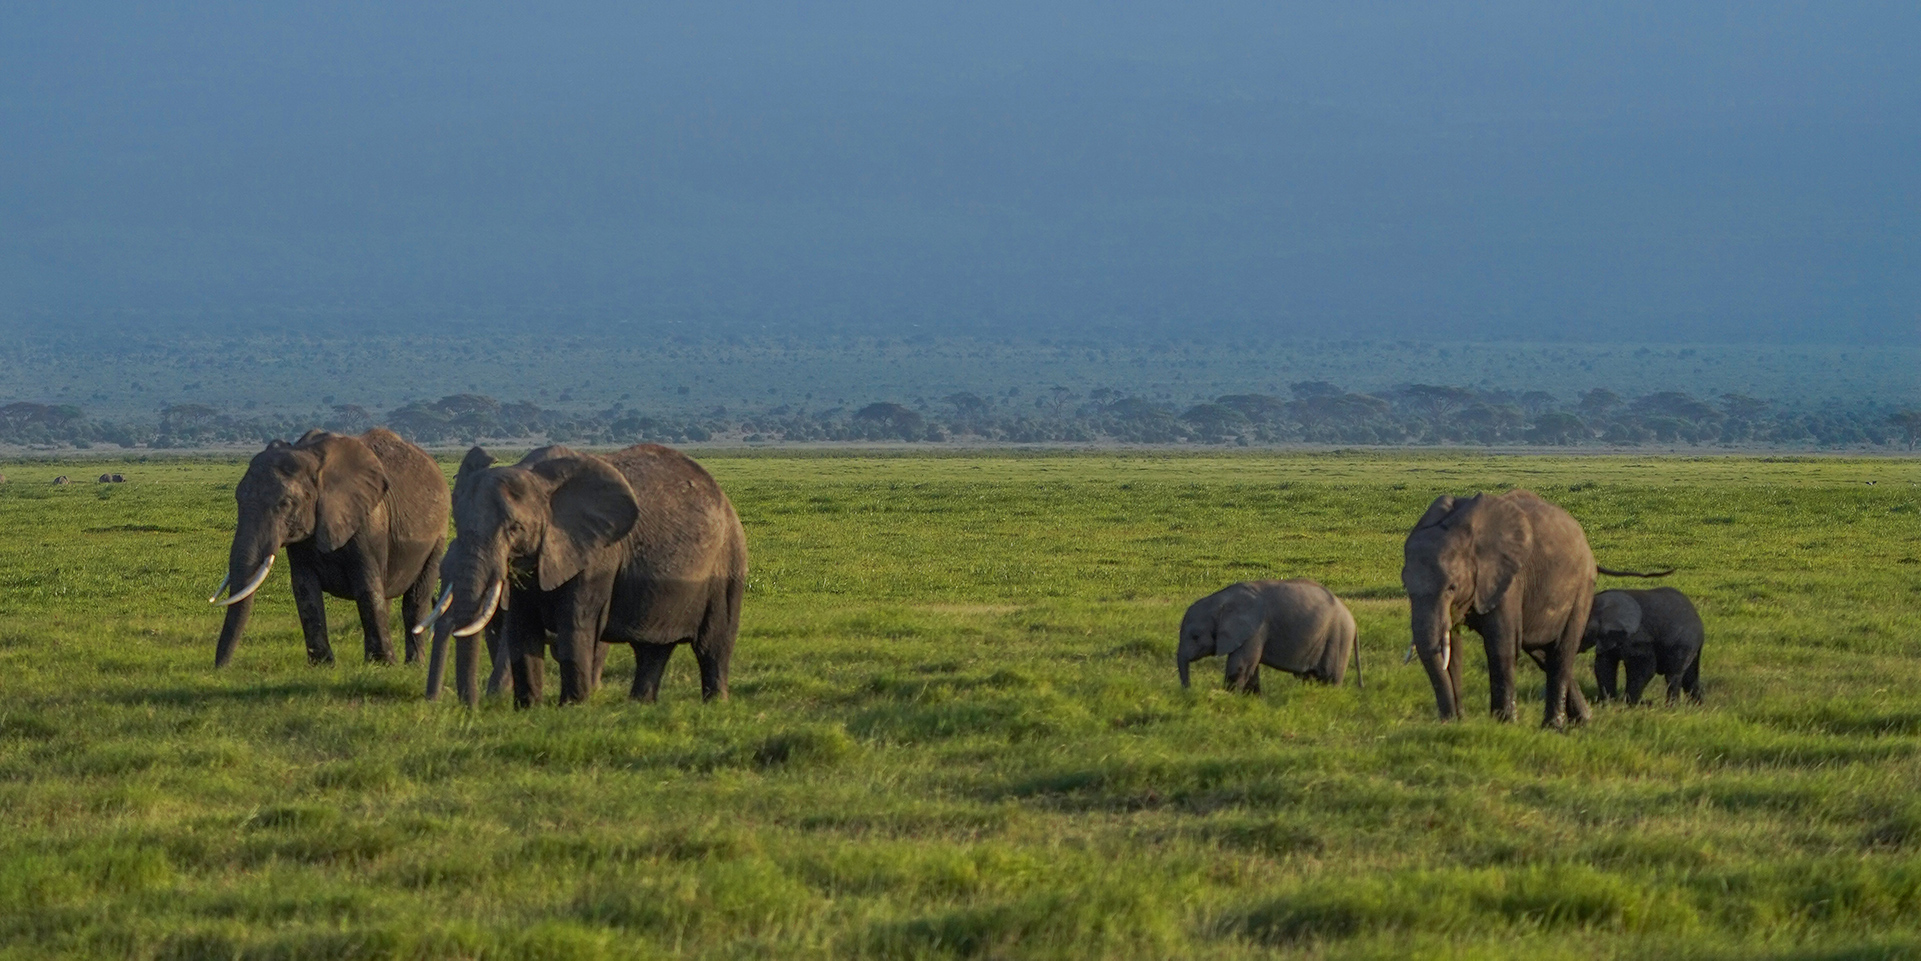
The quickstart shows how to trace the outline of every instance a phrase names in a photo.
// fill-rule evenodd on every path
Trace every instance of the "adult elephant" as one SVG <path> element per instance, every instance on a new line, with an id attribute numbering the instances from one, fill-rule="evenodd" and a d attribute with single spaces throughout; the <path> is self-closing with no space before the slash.
<path id="1" fill-rule="evenodd" d="M 279 548 L 287 551 L 293 593 L 311 664 L 333 663 L 334 655 L 328 640 L 323 593 L 357 602 L 368 661 L 391 663 L 395 659 L 389 624 L 389 601 L 402 596 L 406 624 L 425 616 L 436 586 L 449 513 L 448 488 L 440 469 L 423 451 L 382 427 L 355 437 L 314 429 L 291 444 L 277 439 L 253 458 L 234 492 L 239 511 L 226 577 L 209 601 L 226 606 L 225 621 L 216 648 L 216 667 L 228 664 L 249 619 L 256 591 L 268 576 Z M 408 662 L 419 660 L 419 642 L 410 635 L 405 645 Z"/>
<path id="2" fill-rule="evenodd" d="M 599 457 L 555 445 L 533 451 L 513 466 L 500 467 L 478 446 L 463 459 L 454 487 L 455 538 L 443 563 L 444 589 L 430 620 L 437 622 L 427 688 L 429 699 L 439 695 L 449 634 L 456 638 L 457 682 L 462 698 L 470 706 L 478 701 L 478 651 L 473 639 L 499 612 L 506 614 L 500 645 L 511 664 L 515 704 L 524 707 L 541 701 L 548 634 L 561 669 L 561 703 L 583 701 L 598 683 L 605 644 L 630 644 L 637 659 L 630 697 L 651 702 L 675 645 L 690 643 L 699 666 L 704 699 L 724 698 L 747 569 L 745 536 L 733 507 L 709 473 L 685 454 L 660 445 L 642 444 Z"/>

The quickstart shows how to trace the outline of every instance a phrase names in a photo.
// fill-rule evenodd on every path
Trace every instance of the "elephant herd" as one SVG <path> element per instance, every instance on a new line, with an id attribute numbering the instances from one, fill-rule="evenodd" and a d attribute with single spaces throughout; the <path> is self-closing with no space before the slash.
<path id="1" fill-rule="evenodd" d="M 1698 613 L 1685 595 L 1673 589 L 1593 591 L 1596 576 L 1661 577 L 1673 572 L 1640 573 L 1597 567 L 1581 526 L 1566 511 L 1523 489 L 1502 494 L 1436 498 L 1406 538 L 1401 582 L 1410 603 L 1411 658 L 1418 654 L 1432 684 L 1440 717 L 1447 721 L 1461 715 L 1462 625 L 1472 629 L 1483 639 L 1489 676 L 1490 712 L 1503 721 L 1516 715 L 1515 670 L 1522 653 L 1547 673 L 1545 726 L 1556 728 L 1589 719 L 1591 711 L 1572 675 L 1577 653 L 1594 648 L 1596 679 L 1603 698 L 1616 697 L 1621 666 L 1626 666 L 1626 701 L 1637 704 L 1644 687 L 1656 672 L 1666 677 L 1670 704 L 1683 693 L 1699 702 L 1699 659 L 1704 633 Z M 1264 665 L 1326 683 L 1340 683 L 1351 651 L 1360 683 L 1354 619 L 1337 597 L 1311 580 L 1238 583 L 1194 603 L 1183 619 L 1176 663 L 1183 684 L 1188 683 L 1190 661 L 1215 654 L 1227 656 L 1226 683 L 1231 690 L 1258 691 L 1258 668 Z"/>
<path id="2" fill-rule="evenodd" d="M 638 660 L 631 695 L 651 701 L 674 646 L 689 643 L 698 659 L 705 698 L 724 698 L 746 575 L 745 538 L 737 515 L 713 478 L 693 460 L 664 446 L 642 444 L 602 456 L 549 445 L 503 468 L 477 446 L 463 459 L 451 492 L 433 459 L 388 430 L 376 428 L 356 437 L 314 430 L 294 442 L 275 441 L 253 459 L 236 489 L 238 515 L 226 577 L 209 601 L 227 607 L 216 651 L 216 667 L 228 664 L 247 623 L 255 595 L 284 547 L 310 663 L 330 663 L 323 593 L 356 601 L 369 662 L 396 660 L 387 620 L 391 599 L 402 597 L 408 662 L 421 658 L 421 636 L 433 632 L 427 696 L 440 693 L 449 636 L 455 640 L 457 686 L 468 705 L 479 701 L 477 635 L 485 634 L 493 649 L 493 688 L 511 682 L 516 706 L 529 706 L 541 699 L 546 651 L 550 645 L 560 669 L 562 703 L 584 700 L 599 682 L 607 644 L 631 644 Z M 445 540 L 450 513 L 457 537 Z"/>
<path id="3" fill-rule="evenodd" d="M 548 648 L 559 665 L 561 703 L 582 701 L 598 686 L 608 646 L 631 645 L 637 662 L 630 697 L 651 702 L 674 647 L 687 643 L 697 659 L 704 699 L 724 698 L 748 567 L 744 531 L 729 500 L 706 469 L 676 450 L 645 443 L 601 456 L 546 446 L 505 467 L 475 446 L 460 464 L 452 490 L 429 455 L 384 428 L 355 437 L 314 430 L 293 442 L 275 441 L 253 458 L 235 491 L 238 515 L 225 579 L 209 600 L 227 610 L 216 648 L 216 667 L 229 663 L 278 551 L 286 550 L 294 598 L 311 663 L 331 663 L 323 594 L 356 601 L 368 661 L 396 660 L 388 623 L 389 602 L 402 598 L 407 662 L 420 660 L 423 636 L 432 638 L 426 695 L 435 698 L 442 687 L 449 638 L 454 642 L 457 690 L 469 706 L 480 697 L 477 636 L 486 638 L 493 658 L 489 691 L 511 686 L 517 707 L 540 702 Z M 1626 666 L 1626 700 L 1635 702 L 1656 672 L 1666 677 L 1670 702 L 1684 692 L 1698 702 L 1702 621 L 1685 595 L 1672 589 L 1593 592 L 1596 574 L 1660 577 L 1597 567 L 1580 526 L 1567 512 L 1523 489 L 1502 494 L 1436 499 L 1407 536 L 1402 579 L 1411 610 L 1412 649 L 1426 669 L 1443 720 L 1461 715 L 1462 625 L 1483 637 L 1492 713 L 1505 721 L 1515 717 L 1515 669 L 1522 653 L 1548 674 L 1545 725 L 1558 728 L 1591 715 L 1572 673 L 1577 653 L 1593 648 L 1601 696 L 1617 696 L 1617 671 Z M 1193 603 L 1181 621 L 1176 664 L 1184 687 L 1194 659 L 1223 656 L 1228 688 L 1258 693 L 1261 666 L 1338 685 L 1351 659 L 1361 683 L 1356 621 L 1338 597 L 1310 579 L 1237 583 Z"/>

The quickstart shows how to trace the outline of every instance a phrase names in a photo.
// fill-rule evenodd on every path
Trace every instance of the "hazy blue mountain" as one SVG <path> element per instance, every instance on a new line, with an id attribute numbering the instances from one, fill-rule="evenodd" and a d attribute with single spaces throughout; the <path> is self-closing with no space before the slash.
<path id="1" fill-rule="evenodd" d="M 1019 3 L 153 3 L 80 1 L 0 9 L 0 316 L 12 323 L 292 324 L 309 317 L 661 321 L 751 331 L 893 331 L 1135 337 L 1259 332 L 1319 337 L 1916 342 L 1921 292 L 1921 8 L 1909 3 Z"/>

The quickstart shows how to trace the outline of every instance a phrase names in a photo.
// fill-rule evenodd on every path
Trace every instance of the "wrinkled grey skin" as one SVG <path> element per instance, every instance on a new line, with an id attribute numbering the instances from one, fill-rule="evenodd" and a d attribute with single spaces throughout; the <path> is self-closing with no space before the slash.
<path id="1" fill-rule="evenodd" d="M 1595 655 L 1594 669 L 1602 699 L 1616 699 L 1620 664 L 1626 664 L 1626 702 L 1637 705 L 1646 685 L 1656 672 L 1667 678 L 1667 703 L 1674 704 L 1683 691 L 1696 703 L 1702 700 L 1699 679 L 1699 660 L 1704 638 L 1704 626 L 1692 602 L 1679 590 L 1666 587 L 1646 590 L 1608 590 L 1596 594 L 1585 630 L 1583 645 L 1593 644 Z"/>
<path id="2" fill-rule="evenodd" d="M 238 591 L 278 549 L 286 549 L 292 589 L 311 664 L 331 664 L 335 657 L 328 640 L 323 594 L 354 600 L 360 612 L 366 660 L 392 664 L 395 658 L 389 623 L 390 600 L 399 596 L 408 625 L 424 615 L 435 594 L 449 511 L 447 483 L 438 466 L 423 451 L 381 427 L 355 437 L 315 429 L 291 444 L 277 440 L 253 458 L 235 490 L 238 515 L 229 561 L 229 584 Z M 253 596 L 228 606 L 216 650 L 216 666 L 228 665 L 251 614 Z M 419 660 L 419 642 L 409 633 L 406 643 L 407 662 Z"/>
<path id="3" fill-rule="evenodd" d="M 1490 679 L 1490 711 L 1504 722 L 1515 717 L 1515 667 L 1523 651 L 1548 673 L 1544 726 L 1562 730 L 1570 720 L 1584 722 L 1592 715 L 1571 673 L 1592 602 L 1596 565 L 1580 525 L 1562 509 L 1523 489 L 1500 495 L 1437 498 L 1410 532 L 1404 547 L 1403 584 L 1410 601 L 1412 640 L 1434 688 L 1440 719 L 1451 720 L 1461 716 L 1462 641 L 1454 626 L 1464 624 L 1483 637 Z"/>
<path id="4" fill-rule="evenodd" d="M 1191 604 L 1182 620 L 1177 651 L 1177 668 L 1183 688 L 1189 685 L 1189 664 L 1196 659 L 1218 655 L 1226 657 L 1225 684 L 1228 689 L 1259 693 L 1259 669 L 1263 665 L 1324 683 L 1339 684 L 1343 679 L 1350 654 L 1355 660 L 1358 686 L 1360 682 L 1356 626 L 1350 611 L 1332 592 L 1310 579 L 1239 582 Z"/>
<path id="5" fill-rule="evenodd" d="M 451 597 L 448 611 L 436 624 L 427 695 L 437 697 L 449 630 L 473 628 L 485 619 L 484 600 L 496 582 L 506 585 L 495 618 L 504 622 L 499 645 L 511 667 L 515 704 L 522 707 L 541 702 L 545 652 L 550 642 L 561 671 L 561 704 L 583 701 L 598 684 L 607 644 L 631 644 L 638 662 L 630 697 L 652 702 L 674 646 L 689 643 L 699 665 L 704 699 L 724 698 L 748 566 L 744 533 L 729 500 L 708 473 L 684 453 L 647 443 L 604 455 L 582 454 L 557 445 L 533 451 L 515 465 L 499 468 L 481 447 L 468 451 L 453 488 L 456 535 L 441 569 Z M 456 643 L 457 683 L 466 704 L 478 702 L 478 650 L 470 636 Z"/>

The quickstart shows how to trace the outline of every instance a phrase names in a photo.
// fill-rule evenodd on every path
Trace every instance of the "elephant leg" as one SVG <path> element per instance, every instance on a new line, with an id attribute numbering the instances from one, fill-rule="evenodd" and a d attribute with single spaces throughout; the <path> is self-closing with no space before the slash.
<path id="1" fill-rule="evenodd" d="M 1579 722 L 1585 722 L 1592 718 L 1592 711 L 1579 685 L 1570 677 L 1567 691 L 1566 706 L 1568 717 L 1575 719 Z"/>
<path id="2" fill-rule="evenodd" d="M 514 688 L 510 670 L 511 652 L 503 637 L 503 622 L 511 618 L 513 612 L 509 611 L 507 617 L 496 617 L 483 629 L 491 666 L 491 670 L 486 686 L 486 693 L 490 696 L 499 694 L 504 688 L 510 692 Z"/>
<path id="3" fill-rule="evenodd" d="M 1589 612 L 1586 604 L 1577 604 L 1557 642 L 1544 652 L 1547 665 L 1547 683 L 1543 727 L 1564 730 L 1570 721 L 1579 724 L 1590 720 L 1591 713 L 1574 680 L 1573 671 Z"/>
<path id="4" fill-rule="evenodd" d="M 411 664 L 420 661 L 422 636 L 413 633 L 412 628 L 423 620 L 431 608 L 438 585 L 438 570 L 444 551 L 444 538 L 430 553 L 418 576 L 403 594 L 401 607 L 406 663 Z"/>
<path id="5" fill-rule="evenodd" d="M 1516 652 L 1520 646 L 1498 622 L 1495 628 L 1483 636 L 1484 648 L 1489 674 L 1490 714 L 1501 722 L 1513 721 L 1517 712 L 1515 686 Z"/>
<path id="6" fill-rule="evenodd" d="M 735 579 L 711 593 L 706 614 L 693 642 L 692 647 L 700 670 L 703 701 L 727 700 L 731 657 L 738 633 L 739 613 L 745 583 Z"/>
<path id="7" fill-rule="evenodd" d="M 561 672 L 560 703 L 564 705 L 587 701 L 593 691 L 595 666 L 600 649 L 601 616 L 599 611 L 583 609 L 584 605 L 576 604 L 565 614 L 555 633 L 554 650 Z"/>
<path id="8" fill-rule="evenodd" d="M 390 608 L 377 583 L 373 585 L 361 585 L 356 594 L 355 601 L 362 624 L 364 639 L 364 660 L 368 663 L 394 664 L 396 657 L 391 639 Z"/>
<path id="9" fill-rule="evenodd" d="M 1683 676 L 1682 688 L 1688 695 L 1691 702 L 1698 704 L 1703 700 L 1699 679 L 1699 669 L 1700 655 L 1698 650 L 1691 660 Z"/>
<path id="10" fill-rule="evenodd" d="M 696 641 L 693 648 L 701 676 L 702 696 L 705 701 L 728 699 L 728 679 L 732 648 L 731 642 L 723 645 L 703 645 Z M 1258 690 L 1258 676 L 1253 689 Z"/>
<path id="11" fill-rule="evenodd" d="M 636 657 L 635 674 L 630 692 L 630 699 L 647 703 L 656 702 L 662 677 L 676 645 L 636 642 L 631 645 Z"/>
<path id="12" fill-rule="evenodd" d="M 509 650 L 513 683 L 514 704 L 518 708 L 526 708 L 540 703 L 543 697 L 546 637 L 544 629 L 527 630 L 509 629 L 503 633 L 502 646 Z"/>
<path id="13" fill-rule="evenodd" d="M 301 563 L 294 559 L 294 549 L 290 548 L 290 583 L 305 641 L 309 663 L 313 665 L 332 665 L 335 659 L 328 637 L 325 603 L 318 573 L 310 563 Z"/>
<path id="14" fill-rule="evenodd" d="M 1620 670 L 1620 657 L 1612 648 L 1602 649 L 1597 647 L 1594 662 L 1594 670 L 1600 699 L 1604 701 L 1619 699 L 1618 685 Z"/>
<path id="15" fill-rule="evenodd" d="M 539 605 L 532 597 L 521 599 L 495 617 L 483 631 L 495 660 L 488 685 L 489 693 L 495 693 L 503 687 L 513 695 L 515 707 L 528 707 L 541 702 L 545 663 L 546 631 Z"/>
<path id="16" fill-rule="evenodd" d="M 1645 687 L 1655 674 L 1656 665 L 1653 657 L 1634 656 L 1627 659 L 1625 700 L 1631 705 L 1638 705 Z"/>

